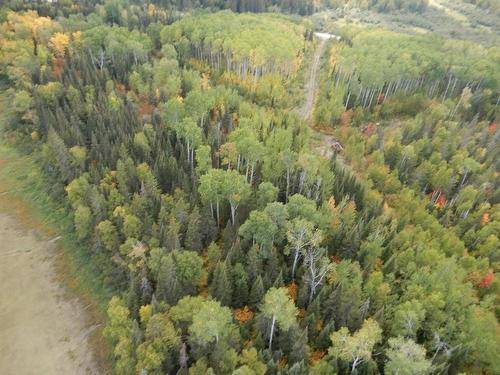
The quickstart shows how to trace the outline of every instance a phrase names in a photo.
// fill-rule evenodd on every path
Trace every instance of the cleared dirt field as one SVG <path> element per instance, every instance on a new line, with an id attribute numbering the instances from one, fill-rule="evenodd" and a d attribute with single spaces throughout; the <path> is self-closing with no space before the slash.
<path id="1" fill-rule="evenodd" d="M 0 373 L 4 375 L 47 374 L 98 374 L 88 338 L 97 327 L 92 321 L 83 304 L 70 290 L 62 285 L 57 276 L 57 263 L 60 255 L 55 243 L 41 237 L 36 231 L 17 221 L 14 217 L 7 214 L 1 205 L 6 199 L 0 199 Z"/>

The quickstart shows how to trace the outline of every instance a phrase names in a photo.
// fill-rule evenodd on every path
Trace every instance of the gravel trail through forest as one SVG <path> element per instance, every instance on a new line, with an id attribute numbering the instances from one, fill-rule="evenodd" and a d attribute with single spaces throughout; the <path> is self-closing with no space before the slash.
<path id="1" fill-rule="evenodd" d="M 308 75 L 308 79 L 305 86 L 305 99 L 303 105 L 298 110 L 298 112 L 303 119 L 308 123 L 314 134 L 313 144 L 312 150 L 315 150 L 316 152 L 329 158 L 333 155 L 332 145 L 335 143 L 335 139 L 331 135 L 319 130 L 314 127 L 314 107 L 318 83 L 318 74 L 320 70 L 321 58 L 324 54 L 327 41 L 332 38 L 338 37 L 336 35 L 325 33 L 315 33 L 315 35 L 319 40 L 311 63 L 309 67 Z"/>
<path id="2" fill-rule="evenodd" d="M 314 108 L 315 97 L 316 93 L 317 85 L 317 75 L 320 66 L 321 58 L 324 52 L 326 43 L 329 38 L 324 38 L 318 38 L 320 39 L 319 43 L 316 48 L 311 65 L 310 66 L 308 74 L 308 80 L 305 86 L 306 92 L 305 100 L 302 107 L 298 111 L 301 116 L 311 125 L 313 120 L 312 116 Z"/>

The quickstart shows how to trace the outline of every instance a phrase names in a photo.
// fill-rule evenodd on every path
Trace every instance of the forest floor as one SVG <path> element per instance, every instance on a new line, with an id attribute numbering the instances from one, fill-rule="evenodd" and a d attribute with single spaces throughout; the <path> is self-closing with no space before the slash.
<path id="1" fill-rule="evenodd" d="M 10 146 L 1 133 L 3 118 L 0 118 L 0 358 L 0 375 L 24 374 L 105 374 L 110 372 L 107 356 L 107 348 L 102 336 L 103 306 L 107 300 L 106 293 L 97 288 L 98 279 L 88 260 L 82 256 L 78 245 L 62 226 L 68 226 L 68 217 L 53 204 L 45 190 L 41 188 L 43 181 L 39 168 L 31 158 Z M 7 104 L 2 99 L 0 106 Z"/>

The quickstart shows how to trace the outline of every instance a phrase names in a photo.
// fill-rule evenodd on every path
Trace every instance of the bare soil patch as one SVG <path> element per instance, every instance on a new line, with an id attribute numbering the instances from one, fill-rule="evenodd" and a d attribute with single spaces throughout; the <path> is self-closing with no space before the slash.
<path id="1" fill-rule="evenodd" d="M 56 276 L 56 263 L 59 255 L 55 243 L 41 238 L 34 230 L 26 230 L 12 217 L 0 211 L 0 286 L 0 357 L 0 373 L 5 375 L 38 374 L 99 374 L 88 340 L 89 335 L 98 327 L 91 320 L 80 300 L 67 288 L 61 285 Z"/>
<path id="2" fill-rule="evenodd" d="M 17 193 L 27 188 L 23 183 L 17 181 L 11 168 L 20 167 L 14 160 L 0 159 L 0 374 L 4 375 L 103 374 L 108 372 L 105 350 L 96 306 L 82 294 L 76 292 L 75 287 L 78 283 L 74 275 L 70 274 L 68 260 L 57 240 L 58 234 L 48 225 L 37 217 L 31 209 Z"/>

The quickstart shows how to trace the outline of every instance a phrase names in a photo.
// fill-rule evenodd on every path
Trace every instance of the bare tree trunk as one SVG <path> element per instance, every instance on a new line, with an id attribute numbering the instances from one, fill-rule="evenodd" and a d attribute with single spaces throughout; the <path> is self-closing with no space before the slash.
<path id="1" fill-rule="evenodd" d="M 254 167 L 255 163 L 252 163 L 251 167 L 250 176 L 250 185 L 252 185 L 253 181 L 254 171 Z"/>
<path id="2" fill-rule="evenodd" d="M 219 198 L 217 198 L 216 202 L 216 206 L 217 222 L 217 226 L 219 226 L 220 219 L 219 212 Z"/>
<path id="3" fill-rule="evenodd" d="M 292 268 L 292 280 L 294 280 L 294 279 L 296 268 L 300 254 L 300 253 L 299 249 L 296 249 L 294 255 L 294 260 Z"/>
<path id="4" fill-rule="evenodd" d="M 456 113 L 459 107 L 462 102 L 464 95 L 464 91 L 462 91 L 462 95 L 461 95 L 459 100 L 453 110 L 450 116 L 450 120 L 452 120 Z M 466 87 L 468 87 L 467 85 Z M 465 88 L 464 89 L 465 91 Z"/>
<path id="5" fill-rule="evenodd" d="M 351 373 L 353 373 L 358 365 L 359 363 L 360 365 L 361 361 L 359 357 L 356 357 L 354 361 L 353 362 L 351 369 Z"/>
<path id="6" fill-rule="evenodd" d="M 290 177 L 290 168 L 287 168 L 286 179 L 286 202 L 288 202 L 289 191 Z"/>
<path id="7" fill-rule="evenodd" d="M 273 337 L 276 320 L 276 318 L 277 317 L 273 316 L 272 321 L 270 334 L 269 343 L 269 348 L 271 351 Z"/>
<path id="8" fill-rule="evenodd" d="M 231 205 L 231 214 L 232 224 L 234 227 L 235 221 L 236 206 L 235 208 L 231 203 L 230 207 Z"/>
<path id="9" fill-rule="evenodd" d="M 376 90 L 374 89 L 371 95 L 370 100 L 368 106 L 368 108 L 371 108 L 373 98 L 376 92 Z"/>
<path id="10" fill-rule="evenodd" d="M 450 73 L 449 72 L 449 77 L 447 85 L 445 91 L 443 95 L 443 97 L 442 101 L 444 102 L 445 98 L 446 99 L 448 91 L 449 88 L 451 83 L 451 79 L 452 77 Z"/>
<path id="11" fill-rule="evenodd" d="M 344 109 L 344 111 L 347 111 L 347 109 L 349 101 L 351 95 L 351 91 L 349 89 L 348 94 L 345 104 Z"/>

